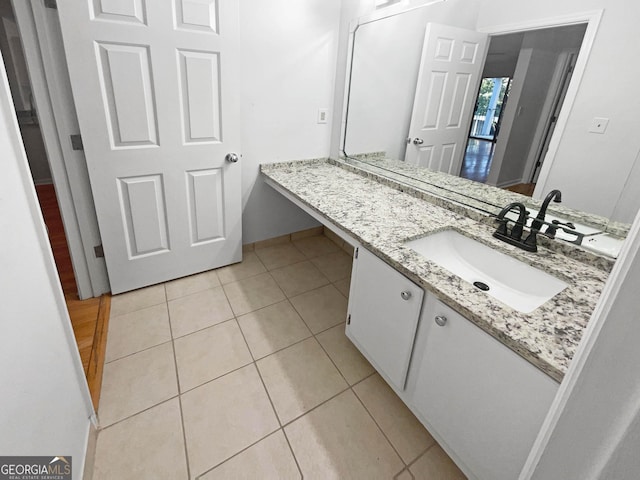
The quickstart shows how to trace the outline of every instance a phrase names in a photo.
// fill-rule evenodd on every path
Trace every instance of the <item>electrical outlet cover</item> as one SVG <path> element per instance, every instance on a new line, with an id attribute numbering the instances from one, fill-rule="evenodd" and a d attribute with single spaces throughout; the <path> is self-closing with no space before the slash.
<path id="1" fill-rule="evenodd" d="M 609 120 L 608 118 L 594 117 L 589 128 L 589 132 L 593 133 L 604 134 L 607 128 Z"/>

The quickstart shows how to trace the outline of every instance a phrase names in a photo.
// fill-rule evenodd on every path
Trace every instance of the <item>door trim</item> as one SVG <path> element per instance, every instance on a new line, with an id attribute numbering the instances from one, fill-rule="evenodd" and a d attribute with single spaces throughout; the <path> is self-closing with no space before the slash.
<path id="1" fill-rule="evenodd" d="M 546 188 L 547 181 L 558 151 L 559 146 L 567 125 L 569 114 L 575 101 L 590 55 L 595 38 L 604 10 L 600 9 L 567 15 L 531 20 L 511 24 L 497 25 L 477 29 L 492 36 L 523 32 L 548 28 L 562 27 L 578 24 L 588 24 L 579 51 L 575 66 L 554 131 L 549 143 L 549 147 L 540 170 L 533 197 L 541 198 Z"/>
<path id="2" fill-rule="evenodd" d="M 53 40 L 47 36 L 47 32 L 36 28 L 35 8 L 45 8 L 35 2 L 27 2 L 19 0 L 11 0 L 20 32 L 34 96 L 37 106 L 43 138 L 59 204 L 80 299 L 97 297 L 110 290 L 106 268 L 103 260 L 91 256 L 94 246 L 99 244 L 99 232 L 96 218 L 91 225 L 91 219 L 83 219 L 78 210 L 83 205 L 93 205 L 88 177 L 77 171 L 73 163 L 65 158 L 62 143 L 66 137 L 64 129 L 66 115 L 75 115 L 75 110 L 68 108 L 66 112 L 57 109 L 53 97 L 60 98 L 55 86 L 48 82 L 45 65 L 47 61 L 52 62 L 49 52 L 44 52 L 40 47 L 39 34 L 45 37 L 41 39 L 45 44 L 52 45 Z M 70 181 L 70 173 L 75 173 L 73 182 Z"/>
<path id="3" fill-rule="evenodd" d="M 536 183 L 538 171 L 537 162 L 541 155 L 545 146 L 552 139 L 553 131 L 548 137 L 548 132 L 553 122 L 552 118 L 559 105 L 562 110 L 565 96 L 563 93 L 569 85 L 566 82 L 567 76 L 571 76 L 574 65 L 579 49 L 570 48 L 563 50 L 558 59 L 551 82 L 551 86 L 548 94 L 545 100 L 526 163 L 520 183 Z M 544 156 L 541 160 L 540 168 L 544 162 Z"/>

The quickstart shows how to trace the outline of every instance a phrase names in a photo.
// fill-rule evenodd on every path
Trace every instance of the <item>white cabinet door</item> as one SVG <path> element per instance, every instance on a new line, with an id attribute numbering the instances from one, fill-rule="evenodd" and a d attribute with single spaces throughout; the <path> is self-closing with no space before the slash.
<path id="1" fill-rule="evenodd" d="M 445 25 L 429 23 L 426 28 L 422 57 L 410 126 L 409 135 L 412 141 L 407 147 L 405 159 L 409 163 L 448 173 L 454 175 L 459 175 L 483 67 L 488 43 L 486 34 Z"/>
<path id="2" fill-rule="evenodd" d="M 417 364 L 411 375 L 417 382 L 412 397 L 413 408 L 433 433 L 443 440 L 455 459 L 461 462 L 461 468 L 475 477 L 484 480 L 512 480 L 517 478 L 558 388 L 556 382 L 453 310 L 428 295 L 421 319 L 419 348 L 424 348 L 422 359 L 413 357 Z M 444 326 L 439 326 L 434 320 L 439 315 L 447 319 Z"/>
<path id="3" fill-rule="evenodd" d="M 408 368 L 424 294 L 423 290 L 380 259 L 360 246 L 355 254 L 349 302 L 348 322 L 346 330 L 347 335 L 379 372 L 398 390 L 404 389 Z"/>
<path id="4" fill-rule="evenodd" d="M 66 0 L 58 3 L 65 49 L 112 292 L 117 293 L 239 261 L 241 257 L 241 179 L 240 164 L 225 162 L 225 155 L 240 148 L 238 53 L 239 36 L 238 2 L 213 0 L 146 1 L 142 0 Z"/>

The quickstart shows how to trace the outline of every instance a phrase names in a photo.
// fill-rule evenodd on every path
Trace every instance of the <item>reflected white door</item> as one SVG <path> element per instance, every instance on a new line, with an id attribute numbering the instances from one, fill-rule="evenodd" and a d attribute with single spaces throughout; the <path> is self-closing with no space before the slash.
<path id="1" fill-rule="evenodd" d="M 474 31 L 439 24 L 429 23 L 426 28 L 422 57 L 413 109 L 405 158 L 408 163 L 455 175 L 459 174 L 466 145 L 477 92 L 479 87 L 487 49 L 487 35 Z"/>
<path id="2" fill-rule="evenodd" d="M 225 162 L 225 155 L 240 149 L 237 59 L 238 51 L 238 2 L 211 0 L 66 0 L 58 3 L 65 48 L 112 292 L 118 293 L 236 262 L 241 259 L 241 186 L 240 163 Z"/>

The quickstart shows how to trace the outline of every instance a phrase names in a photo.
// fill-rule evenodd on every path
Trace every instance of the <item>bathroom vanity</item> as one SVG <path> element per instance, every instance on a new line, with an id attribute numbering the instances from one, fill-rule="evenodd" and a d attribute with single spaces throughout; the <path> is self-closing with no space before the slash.
<path id="1" fill-rule="evenodd" d="M 490 336 L 464 317 L 409 280 L 364 248 L 358 245 L 354 259 L 346 334 L 456 461 L 469 478 L 490 479 L 515 479 L 521 469 L 558 388 L 558 383 Z"/>
<path id="2" fill-rule="evenodd" d="M 537 253 L 525 252 L 492 237 L 495 226 L 482 215 L 469 212 L 460 206 L 416 194 L 406 184 L 380 180 L 331 161 L 325 159 L 264 165 L 260 168 L 267 183 L 355 247 L 346 334 L 421 421 L 469 478 L 492 480 L 517 478 L 570 362 L 603 287 L 612 263 L 581 249 L 570 253 L 564 245 L 557 249 L 541 247 Z M 517 279 L 528 276 L 526 268 L 559 281 L 559 294 L 554 289 L 533 306 L 510 301 L 479 288 L 439 257 L 429 257 L 413 248 L 412 240 L 425 238 L 448 230 L 504 257 L 488 263 L 505 265 L 490 273 L 487 282 L 517 283 Z M 534 282 L 545 283 L 544 277 L 534 276 Z M 530 295 L 525 283 L 521 295 Z M 506 279 L 493 279 L 506 274 Z"/>

